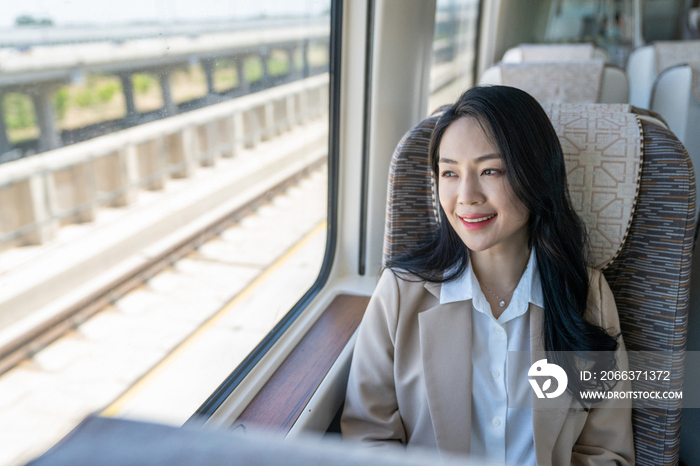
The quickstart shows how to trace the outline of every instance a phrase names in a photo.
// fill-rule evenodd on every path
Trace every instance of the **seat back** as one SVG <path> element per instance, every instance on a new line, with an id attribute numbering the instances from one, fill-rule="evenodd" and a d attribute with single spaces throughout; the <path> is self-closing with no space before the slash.
<path id="1" fill-rule="evenodd" d="M 506 51 L 501 62 L 509 63 L 532 62 L 557 61 L 574 61 L 594 59 L 601 59 L 606 62 L 608 61 L 608 55 L 605 50 L 590 43 L 584 43 L 580 44 L 521 44 Z"/>
<path id="2" fill-rule="evenodd" d="M 627 65 L 627 73 L 630 78 L 629 82 L 630 92 L 630 104 L 643 108 L 649 108 L 650 104 L 651 92 L 657 74 L 656 72 L 653 46 L 644 46 L 636 49 L 630 54 Z"/>
<path id="3" fill-rule="evenodd" d="M 571 196 L 591 235 L 592 265 L 602 270 L 614 294 L 627 350 L 635 351 L 673 351 L 676 364 L 683 365 L 686 338 L 690 271 L 694 231 L 695 179 L 687 153 L 676 137 L 656 119 L 634 113 L 635 109 L 628 105 L 546 105 L 565 152 Z M 415 247 L 437 224 L 436 200 L 428 159 L 428 146 L 431 133 L 442 112 L 438 111 L 408 132 L 397 147 L 391 163 L 388 191 L 384 262 Z M 648 466 L 677 463 L 681 407 L 680 400 L 665 410 L 633 409 L 633 420 L 637 464 Z M 673 387 L 681 387 L 682 375 L 674 374 Z M 592 208 L 589 202 L 606 208 Z M 615 205 L 605 205 L 613 197 Z"/>
<path id="4" fill-rule="evenodd" d="M 627 77 L 623 69 L 610 65 L 606 65 L 602 60 L 583 60 L 581 61 L 563 61 L 508 63 L 500 63 L 486 70 L 482 75 L 479 84 L 499 84 L 523 89 L 541 102 L 561 103 L 628 103 L 628 88 Z"/>
<path id="5" fill-rule="evenodd" d="M 662 72 L 672 67 L 689 63 L 700 62 L 700 41 L 662 41 L 649 46 L 639 47 L 630 55 L 627 66 L 627 73 L 630 78 L 630 103 L 635 106 L 643 108 L 650 108 L 651 97 L 656 79 Z"/>
<path id="6" fill-rule="evenodd" d="M 664 117 L 670 128 L 683 144 L 689 154 L 695 170 L 696 180 L 700 178 L 700 131 L 696 130 L 700 127 L 700 63 L 692 65 L 679 65 L 664 70 L 658 77 L 653 88 L 650 109 Z"/>

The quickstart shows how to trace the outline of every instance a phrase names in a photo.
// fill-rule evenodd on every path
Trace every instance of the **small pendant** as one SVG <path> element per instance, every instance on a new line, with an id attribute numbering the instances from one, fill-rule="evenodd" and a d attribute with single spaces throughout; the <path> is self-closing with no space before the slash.
<path id="1" fill-rule="evenodd" d="M 500 307 L 504 307 L 505 305 L 505 301 L 500 301 L 499 304 Z"/>

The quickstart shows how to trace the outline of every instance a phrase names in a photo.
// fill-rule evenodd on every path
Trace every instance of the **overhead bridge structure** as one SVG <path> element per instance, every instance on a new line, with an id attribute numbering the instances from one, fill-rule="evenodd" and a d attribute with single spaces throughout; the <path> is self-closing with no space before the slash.
<path id="1" fill-rule="evenodd" d="M 223 97 L 214 89 L 214 64 L 216 60 L 227 59 L 235 63 L 240 83 L 231 94 L 223 98 L 230 98 L 327 71 L 327 64 L 315 67 L 309 62 L 308 48 L 317 45 L 328 47 L 329 29 L 327 22 L 266 28 L 179 35 L 54 45 L 11 48 L 0 48 L 0 93 L 17 92 L 30 95 L 34 104 L 40 134 L 35 152 L 42 152 L 60 147 L 65 144 L 55 123 L 51 96 L 57 89 L 72 82 L 81 82 L 86 74 L 96 73 L 118 75 L 121 81 L 126 106 L 125 127 L 176 114 L 183 110 L 173 100 L 170 78 L 173 71 L 197 63 L 201 64 L 206 76 L 208 95 L 186 109 L 192 109 L 218 102 Z M 153 115 L 140 115 L 135 104 L 132 77 L 133 73 L 150 73 L 158 76 L 162 93 L 163 107 Z M 286 75 L 273 77 L 267 67 L 272 50 L 282 50 L 288 55 L 290 67 Z M 247 82 L 243 71 L 244 61 L 250 57 L 258 57 L 262 65 L 262 78 L 254 83 Z M 0 105 L 0 155 L 11 151 L 13 147 L 8 139 Z M 301 67 L 295 68 L 294 54 L 301 50 Z"/>

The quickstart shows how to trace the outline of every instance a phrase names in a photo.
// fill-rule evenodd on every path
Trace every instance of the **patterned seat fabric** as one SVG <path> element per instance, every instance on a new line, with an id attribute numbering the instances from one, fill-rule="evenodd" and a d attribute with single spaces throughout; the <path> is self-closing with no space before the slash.
<path id="1" fill-rule="evenodd" d="M 694 173 L 686 151 L 676 137 L 667 129 L 643 116 L 634 115 L 641 137 L 641 173 L 637 181 L 631 218 L 621 235 L 620 244 L 597 258 L 593 252 L 593 260 L 603 272 L 614 294 L 621 321 L 622 332 L 628 351 L 672 351 L 678 367 L 682 367 L 686 342 L 696 195 Z M 428 163 L 428 147 L 431 134 L 444 106 L 403 136 L 392 158 L 389 179 L 384 249 L 384 263 L 417 246 L 438 224 L 432 175 Z M 644 466 L 673 465 L 678 463 L 681 406 L 680 401 L 666 410 L 634 409 L 633 416 L 637 465 Z M 614 111 L 625 114 L 636 111 L 635 107 L 587 106 L 581 107 L 582 112 L 598 112 L 604 115 Z M 674 387 L 682 386 L 682 371 L 678 371 L 671 382 Z M 603 139 L 578 140 L 578 145 L 595 144 Z M 555 120 L 555 128 L 561 139 L 562 131 Z M 563 141 L 564 150 L 570 143 Z M 571 186 L 572 198 L 576 188 Z M 607 260 L 604 254 L 611 254 Z"/>

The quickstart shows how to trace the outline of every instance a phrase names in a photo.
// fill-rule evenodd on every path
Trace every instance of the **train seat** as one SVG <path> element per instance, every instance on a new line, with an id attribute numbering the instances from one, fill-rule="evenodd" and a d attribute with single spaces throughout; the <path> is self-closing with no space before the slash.
<path id="1" fill-rule="evenodd" d="M 591 43 L 582 43 L 578 44 L 521 44 L 515 47 L 508 49 L 503 56 L 502 62 L 507 63 L 559 61 L 572 61 L 594 59 L 601 59 L 606 62 L 609 58 L 607 52 L 603 49 Z"/>
<path id="2" fill-rule="evenodd" d="M 520 88 L 528 92 L 541 102 L 594 103 L 628 103 L 628 83 L 625 71 L 615 66 L 605 64 L 603 60 L 595 59 L 594 60 L 509 63 L 499 63 L 488 69 L 481 75 L 480 84 L 500 84 Z"/>
<path id="3" fill-rule="evenodd" d="M 700 126 L 700 41 L 665 41 L 637 49 L 630 58 L 628 69 L 633 78 L 630 83 L 631 93 L 631 103 L 649 108 L 663 117 L 670 128 L 687 149 L 695 169 L 696 180 L 700 174 L 700 132 L 693 130 Z"/>
<path id="4" fill-rule="evenodd" d="M 679 65 L 664 70 L 657 78 L 653 89 L 650 108 L 663 117 L 671 129 L 687 149 L 694 167 L 696 179 L 700 179 L 700 132 L 696 130 L 700 125 L 700 61 L 695 65 Z"/>
<path id="5" fill-rule="evenodd" d="M 687 153 L 678 139 L 659 121 L 627 105 L 585 104 L 550 104 L 545 107 L 561 140 L 567 163 L 571 196 L 590 233 L 592 251 L 591 264 L 603 272 L 615 296 L 626 346 L 629 351 L 673 351 L 675 367 L 682 367 L 685 353 L 690 287 L 691 254 L 694 233 L 695 179 Z M 428 164 L 428 146 L 431 133 L 440 114 L 439 110 L 408 132 L 400 142 L 393 156 L 390 168 L 384 250 L 384 262 L 414 247 L 428 231 L 435 229 L 438 221 L 433 179 Z M 634 409 L 633 416 L 637 465 L 678 464 L 681 407 L 679 402 L 664 410 Z M 672 384 L 682 385 L 682 373 L 674 373 Z M 596 144 L 605 139 L 605 149 L 601 150 Z M 610 145 L 611 134 L 618 140 Z"/>
<path id="6" fill-rule="evenodd" d="M 700 62 L 700 41 L 662 41 L 654 44 L 637 48 L 630 56 L 627 65 L 627 72 L 630 77 L 630 103 L 640 108 L 650 108 L 651 97 L 656 79 L 663 71 L 676 65 L 687 64 L 694 62 Z"/>

